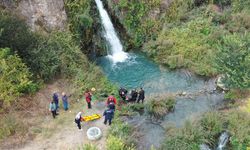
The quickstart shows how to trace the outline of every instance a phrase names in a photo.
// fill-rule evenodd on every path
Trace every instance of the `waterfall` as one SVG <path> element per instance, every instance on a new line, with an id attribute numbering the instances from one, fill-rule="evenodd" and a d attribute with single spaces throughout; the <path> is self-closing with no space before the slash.
<path id="1" fill-rule="evenodd" d="M 104 32 L 104 36 L 105 38 L 108 42 L 110 46 L 110 52 L 108 52 L 108 56 L 114 63 L 119 62 L 124 62 L 128 57 L 127 53 L 124 52 L 123 49 L 121 42 L 118 37 L 116 33 L 112 23 L 106 10 L 104 9 L 103 4 L 101 0 L 95 0 L 96 3 L 101 17 L 102 23 L 103 26 L 105 31 Z"/>
<path id="2" fill-rule="evenodd" d="M 219 140 L 217 150 L 223 150 L 223 149 L 226 145 L 229 139 L 229 134 L 226 132 L 224 132 L 220 135 Z"/>

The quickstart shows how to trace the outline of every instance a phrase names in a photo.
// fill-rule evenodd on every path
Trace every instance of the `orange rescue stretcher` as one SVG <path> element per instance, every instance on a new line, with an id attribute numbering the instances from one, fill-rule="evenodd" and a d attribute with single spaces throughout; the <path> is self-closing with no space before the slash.
<path id="1" fill-rule="evenodd" d="M 82 117 L 81 120 L 81 121 L 85 121 L 86 122 L 98 119 L 102 118 L 101 117 L 101 115 L 97 114 L 92 114 L 94 115 L 86 116 Z"/>

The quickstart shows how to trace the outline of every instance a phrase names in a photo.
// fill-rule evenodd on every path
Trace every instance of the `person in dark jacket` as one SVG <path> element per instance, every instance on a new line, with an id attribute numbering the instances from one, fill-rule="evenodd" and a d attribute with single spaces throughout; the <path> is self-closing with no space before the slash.
<path id="1" fill-rule="evenodd" d="M 108 109 L 104 111 L 103 116 L 105 116 L 104 124 L 106 125 L 108 120 L 109 124 L 110 126 L 112 121 L 112 120 L 114 116 L 114 110 L 109 108 Z"/>
<path id="2" fill-rule="evenodd" d="M 131 100 L 132 102 L 136 102 L 138 94 L 139 93 L 135 90 L 137 89 L 135 89 L 131 91 Z"/>
<path id="3" fill-rule="evenodd" d="M 57 117 L 56 116 L 56 106 L 53 100 L 50 102 L 49 111 L 51 111 L 53 118 Z"/>
<path id="4" fill-rule="evenodd" d="M 78 112 L 78 113 L 75 117 L 75 123 L 76 123 L 79 130 L 83 130 L 81 128 L 81 121 L 82 115 L 81 117 L 82 113 L 83 112 Z"/>
<path id="5" fill-rule="evenodd" d="M 53 96 L 53 100 L 56 106 L 56 110 L 58 111 L 59 107 L 59 97 L 57 92 L 54 92 L 52 98 Z"/>
<path id="6" fill-rule="evenodd" d="M 62 96 L 63 106 L 65 111 L 69 110 L 68 109 L 68 97 L 67 96 L 63 91 Z"/>
<path id="7" fill-rule="evenodd" d="M 138 104 L 141 100 L 143 104 L 145 97 L 145 92 L 142 87 L 141 89 L 140 87 L 139 96 L 137 102 Z"/>
<path id="8" fill-rule="evenodd" d="M 121 87 L 119 90 L 119 94 L 121 99 L 125 101 L 126 100 L 126 96 L 128 92 L 125 88 Z"/>
<path id="9" fill-rule="evenodd" d="M 116 106 L 115 105 L 113 102 L 110 102 L 108 105 L 109 108 L 115 111 Z"/>
<path id="10" fill-rule="evenodd" d="M 85 95 L 85 99 L 88 105 L 88 109 L 89 109 L 93 108 L 91 106 L 92 97 L 92 93 L 87 89 L 84 95 Z"/>

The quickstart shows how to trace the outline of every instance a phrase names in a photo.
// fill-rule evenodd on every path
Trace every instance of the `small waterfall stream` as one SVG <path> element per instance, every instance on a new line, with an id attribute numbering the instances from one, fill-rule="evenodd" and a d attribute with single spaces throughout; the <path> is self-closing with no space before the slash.
<path id="1" fill-rule="evenodd" d="M 223 150 L 226 146 L 227 143 L 229 139 L 229 134 L 227 132 L 224 132 L 220 135 L 219 139 L 218 146 L 216 150 Z"/>
<path id="2" fill-rule="evenodd" d="M 95 0 L 96 3 L 101 17 L 102 23 L 103 26 L 105 31 L 104 32 L 104 36 L 108 43 L 109 43 L 110 49 L 111 51 L 109 52 L 107 57 L 111 59 L 114 63 L 119 62 L 124 62 L 128 57 L 127 53 L 124 52 L 123 49 L 121 42 L 118 37 L 116 33 L 112 23 L 106 10 L 104 9 L 103 4 L 101 0 Z"/>

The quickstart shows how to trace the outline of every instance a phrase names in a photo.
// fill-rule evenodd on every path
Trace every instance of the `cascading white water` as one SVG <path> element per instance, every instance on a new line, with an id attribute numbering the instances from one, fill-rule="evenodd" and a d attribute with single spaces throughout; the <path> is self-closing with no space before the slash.
<path id="1" fill-rule="evenodd" d="M 104 9 L 103 4 L 101 0 L 95 0 L 96 3 L 101 17 L 102 23 L 102 24 L 104 27 L 105 31 L 104 36 L 105 38 L 108 42 L 111 48 L 111 53 L 108 54 L 108 56 L 114 63 L 119 62 L 123 62 L 128 58 L 128 54 L 123 51 L 123 48 L 121 42 L 118 37 L 116 33 L 112 23 L 106 10 Z"/>
<path id="2" fill-rule="evenodd" d="M 230 136 L 229 135 L 227 132 L 223 132 L 220 136 L 219 139 L 218 146 L 216 150 L 223 150 L 223 147 L 224 149 L 228 141 Z"/>

